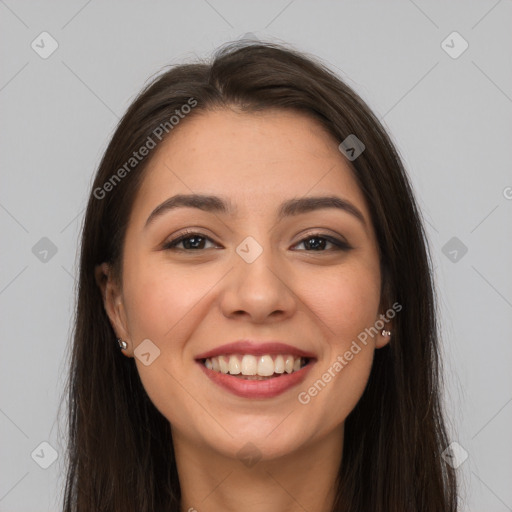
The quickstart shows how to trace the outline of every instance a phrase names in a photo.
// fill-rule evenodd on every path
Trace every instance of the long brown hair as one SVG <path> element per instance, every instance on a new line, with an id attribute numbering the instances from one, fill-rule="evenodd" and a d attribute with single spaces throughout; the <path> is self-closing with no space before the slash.
<path id="1" fill-rule="evenodd" d="M 363 396 L 346 420 L 343 455 L 338 475 L 338 487 L 333 511 L 356 512 L 455 512 L 458 506 L 455 472 L 440 456 L 448 443 L 441 402 L 441 369 L 432 267 L 420 214 L 401 160 L 384 128 L 360 97 L 318 60 L 283 45 L 243 41 L 223 46 L 210 61 L 179 65 L 156 77 L 138 96 L 119 123 L 96 173 L 83 224 L 77 303 L 69 378 L 66 389 L 69 431 L 64 512 L 138 512 L 179 511 L 180 491 L 169 422 L 152 404 L 142 385 L 133 359 L 121 356 L 95 280 L 95 267 L 105 261 L 120 269 L 124 236 L 134 198 L 152 153 L 129 167 L 125 164 L 150 138 L 155 139 L 155 128 L 166 125 L 163 141 L 172 135 L 171 117 L 192 99 L 196 104 L 182 121 L 206 110 L 235 106 L 249 113 L 269 108 L 292 109 L 314 117 L 340 142 L 353 134 L 365 144 L 365 151 L 350 164 L 369 207 L 382 258 L 383 291 L 391 303 L 397 301 L 403 308 L 394 320 L 392 341 L 375 352 L 373 367 Z"/>

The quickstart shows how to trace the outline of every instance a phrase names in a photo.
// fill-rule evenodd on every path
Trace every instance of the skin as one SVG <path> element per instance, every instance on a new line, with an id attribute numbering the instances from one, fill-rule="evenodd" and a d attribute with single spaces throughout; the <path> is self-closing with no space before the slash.
<path id="1" fill-rule="evenodd" d="M 243 113 L 231 109 L 202 113 L 184 121 L 155 152 L 133 206 L 124 244 L 122 282 L 116 283 L 107 265 L 97 268 L 98 283 L 104 273 L 108 278 L 102 286 L 106 309 L 117 336 L 128 342 L 124 355 L 134 358 L 134 349 L 147 338 L 160 349 L 160 355 L 147 367 L 135 356 L 140 378 L 153 403 L 171 424 L 182 495 L 182 510 L 237 511 L 328 511 L 333 504 L 335 479 L 342 457 L 344 422 L 362 395 L 370 373 L 374 351 L 390 340 L 378 333 L 306 406 L 298 402 L 297 393 L 309 389 L 366 328 L 372 326 L 387 309 L 381 302 L 381 281 L 378 246 L 367 206 L 348 163 L 338 149 L 338 143 L 317 122 L 300 113 L 268 110 L 260 113 Z M 243 338 L 259 341 L 278 340 L 315 353 L 317 360 L 304 383 L 271 399 L 247 399 L 236 396 L 212 383 L 193 359 L 203 351 Z M 174 194 L 212 194 L 230 200 L 238 210 L 235 215 L 208 212 L 188 207 L 167 211 L 145 227 L 148 216 L 160 204 Z M 333 208 L 325 208 L 276 221 L 276 213 L 283 200 L 301 197 L 335 195 L 351 202 L 363 214 L 365 225 L 349 213 Z M 164 243 L 181 235 L 186 227 L 207 237 L 200 249 L 161 249 Z M 252 236 L 264 250 L 250 265 L 237 254 L 236 247 L 248 236 Z M 310 236 L 316 232 L 348 242 L 351 250 L 337 250 L 331 243 L 315 251 Z M 245 464 L 236 453 L 250 441 L 261 458 L 253 467 Z"/>

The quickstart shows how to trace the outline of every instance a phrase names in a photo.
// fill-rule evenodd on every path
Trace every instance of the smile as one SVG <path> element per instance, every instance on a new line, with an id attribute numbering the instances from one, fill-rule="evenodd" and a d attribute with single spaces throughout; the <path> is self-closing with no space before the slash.
<path id="1" fill-rule="evenodd" d="M 316 361 L 315 359 L 278 355 L 273 358 L 269 355 L 259 356 L 246 354 L 242 356 L 234 355 L 233 368 L 238 362 L 240 370 L 238 374 L 231 374 L 229 370 L 233 354 L 229 356 L 229 363 L 227 356 L 214 357 L 197 361 L 198 366 L 211 381 L 222 389 L 242 398 L 253 399 L 267 399 L 275 397 L 297 386 L 303 382 Z M 273 366 L 273 371 L 271 375 L 260 375 L 259 372 L 270 373 Z M 242 371 L 245 366 L 245 372 L 251 372 L 245 375 Z M 225 372 L 221 371 L 221 363 L 223 368 Z M 290 369 L 292 359 L 294 363 Z M 284 366 L 284 371 L 279 373 Z M 214 364 L 218 368 L 214 370 Z M 260 363 L 263 368 L 260 370 Z"/>
<path id="2" fill-rule="evenodd" d="M 283 354 L 271 355 L 269 354 L 257 356 L 249 354 L 229 354 L 204 359 L 203 363 L 207 369 L 249 380 L 259 380 L 273 378 L 285 374 L 290 374 L 299 370 L 307 364 L 308 358 L 294 356 Z"/>
<path id="3" fill-rule="evenodd" d="M 216 347 L 195 356 L 196 362 L 201 370 L 213 383 L 237 396 L 245 398 L 261 399 L 274 397 L 300 384 L 314 365 L 317 359 L 314 353 L 280 341 L 265 341 L 240 340 Z"/>

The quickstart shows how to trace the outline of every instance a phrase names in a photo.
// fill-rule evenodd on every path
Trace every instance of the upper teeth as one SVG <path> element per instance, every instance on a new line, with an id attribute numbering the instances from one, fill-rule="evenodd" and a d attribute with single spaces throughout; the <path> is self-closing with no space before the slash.
<path id="1" fill-rule="evenodd" d="M 274 356 L 268 355 L 256 356 L 248 354 L 243 355 L 236 355 L 223 355 L 205 359 L 204 363 L 207 368 L 227 374 L 236 375 L 240 374 L 249 376 L 253 375 L 266 376 L 270 376 L 274 374 L 291 373 L 300 369 L 305 361 L 303 358 L 290 355 L 278 355 Z"/>

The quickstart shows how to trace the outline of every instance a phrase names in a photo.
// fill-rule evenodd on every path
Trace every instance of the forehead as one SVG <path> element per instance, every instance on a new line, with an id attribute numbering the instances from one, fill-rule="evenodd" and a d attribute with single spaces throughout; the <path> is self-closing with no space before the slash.
<path id="1" fill-rule="evenodd" d="M 367 216 L 364 198 L 349 164 L 338 150 L 338 143 L 315 118 L 293 111 L 267 110 L 254 113 L 238 112 L 227 109 L 197 113 L 182 122 L 159 147 L 149 163 L 136 203 L 157 203 L 165 199 L 172 193 L 205 193 L 234 197 L 233 202 L 241 212 L 246 205 L 248 211 L 270 207 L 274 202 L 281 204 L 283 197 L 299 197 L 317 194 L 323 195 L 335 193 L 355 201 Z"/>
<path id="2" fill-rule="evenodd" d="M 243 112 L 230 109 L 225 109 L 198 113 L 187 120 L 165 141 L 159 156 L 164 157 L 163 153 L 172 153 L 175 158 L 185 158 L 190 161 L 196 158 L 215 157 L 215 161 L 229 160 L 230 163 L 241 168 L 252 164 L 299 160 L 305 156 L 320 158 L 330 156 L 337 145 L 335 140 L 316 119 L 296 111 L 275 109 L 256 112 Z"/>

